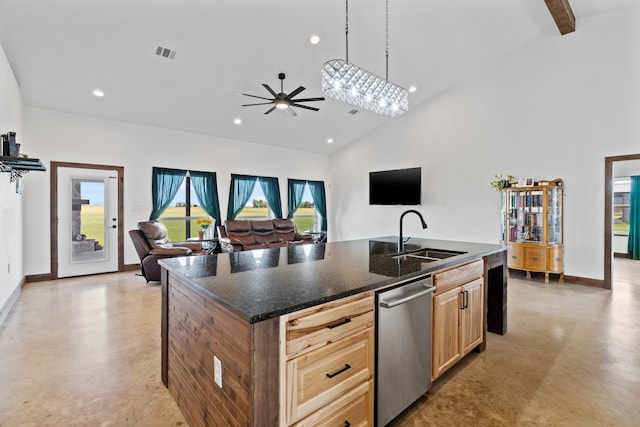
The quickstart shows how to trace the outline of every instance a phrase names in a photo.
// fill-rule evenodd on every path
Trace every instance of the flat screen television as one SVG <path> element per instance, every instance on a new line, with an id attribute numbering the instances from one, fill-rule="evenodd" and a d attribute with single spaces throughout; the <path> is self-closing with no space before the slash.
<path id="1" fill-rule="evenodd" d="M 421 202 L 421 167 L 414 168 L 371 172 L 369 173 L 369 205 L 419 205 Z"/>

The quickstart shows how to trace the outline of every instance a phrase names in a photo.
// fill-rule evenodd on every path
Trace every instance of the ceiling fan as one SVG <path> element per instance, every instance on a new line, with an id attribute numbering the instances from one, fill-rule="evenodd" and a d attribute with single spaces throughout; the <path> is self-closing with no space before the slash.
<path id="1" fill-rule="evenodd" d="M 305 105 L 299 104 L 301 102 L 324 101 L 324 97 L 297 99 L 292 99 L 306 88 L 301 86 L 300 86 L 289 94 L 284 93 L 283 86 L 283 81 L 285 78 L 285 73 L 279 73 L 278 76 L 281 86 L 280 93 L 276 93 L 269 85 L 263 83 L 262 85 L 274 98 L 269 98 L 243 93 L 242 95 L 266 100 L 270 102 L 265 102 L 250 104 L 245 104 L 241 106 L 250 106 L 274 104 L 275 105 L 263 114 L 269 114 L 275 109 L 288 109 L 294 117 L 297 115 L 290 107 L 297 107 L 319 112 L 319 108 L 311 107 Z"/>

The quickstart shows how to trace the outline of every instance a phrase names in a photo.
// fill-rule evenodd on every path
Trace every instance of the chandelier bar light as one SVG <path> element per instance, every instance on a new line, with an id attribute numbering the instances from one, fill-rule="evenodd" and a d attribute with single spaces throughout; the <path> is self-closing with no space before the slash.
<path id="1" fill-rule="evenodd" d="M 389 54 L 388 43 L 388 0 L 386 2 L 386 78 L 381 77 L 348 61 L 348 0 L 346 0 L 346 23 L 345 27 L 346 41 L 346 60 L 334 59 L 327 61 L 321 70 L 322 78 L 322 90 L 325 95 L 350 104 L 376 113 L 393 117 L 399 116 L 408 111 L 408 94 L 405 89 L 388 80 L 388 58 Z"/>

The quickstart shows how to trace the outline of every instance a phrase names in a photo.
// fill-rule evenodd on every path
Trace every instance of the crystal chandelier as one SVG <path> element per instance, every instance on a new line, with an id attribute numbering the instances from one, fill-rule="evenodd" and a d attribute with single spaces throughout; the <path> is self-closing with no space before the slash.
<path id="1" fill-rule="evenodd" d="M 346 60 L 336 59 L 330 60 L 325 63 L 321 71 L 322 77 L 322 90 L 325 95 L 379 114 L 395 117 L 404 114 L 408 109 L 408 94 L 406 90 L 388 80 L 388 59 L 389 55 L 388 42 L 388 0 L 386 2 L 386 79 L 378 76 L 348 61 L 348 0 L 346 0 L 346 23 L 345 27 L 346 41 Z"/>

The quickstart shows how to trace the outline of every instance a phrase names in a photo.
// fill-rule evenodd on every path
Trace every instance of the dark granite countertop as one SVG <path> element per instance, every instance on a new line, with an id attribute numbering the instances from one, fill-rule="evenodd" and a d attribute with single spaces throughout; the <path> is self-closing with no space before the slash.
<path id="1" fill-rule="evenodd" d="M 427 262 L 415 258 L 397 259 L 392 256 L 396 251 L 397 237 L 388 236 L 376 238 L 240 252 L 164 259 L 158 262 L 170 272 L 184 277 L 197 289 L 213 298 L 249 323 L 254 323 L 351 295 L 391 285 L 401 280 L 417 277 L 442 268 L 476 259 L 486 255 L 506 250 L 504 246 L 485 244 L 413 238 L 406 244 L 405 252 L 423 248 L 440 249 L 462 253 L 443 260 Z"/>

